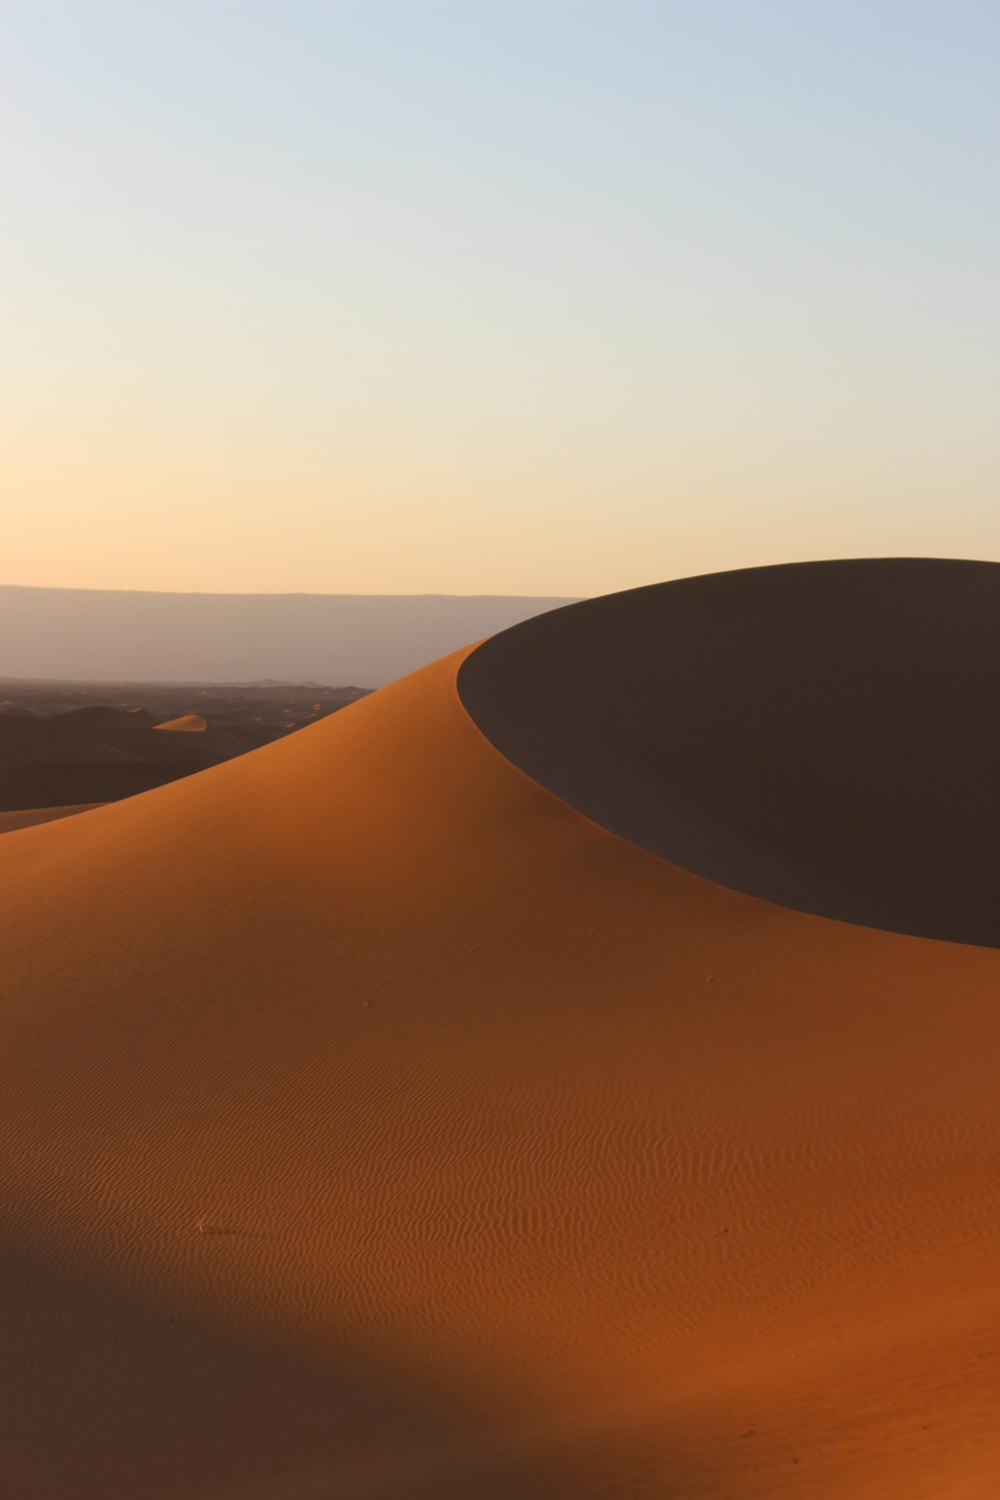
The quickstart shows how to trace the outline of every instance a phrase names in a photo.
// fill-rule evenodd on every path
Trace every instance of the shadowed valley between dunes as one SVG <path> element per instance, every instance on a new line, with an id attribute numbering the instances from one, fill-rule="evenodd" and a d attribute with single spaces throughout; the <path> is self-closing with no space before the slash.
<path id="1" fill-rule="evenodd" d="M 97 804 L 128 797 L 224 762 L 334 713 L 363 695 L 366 690 L 354 687 L 330 688 L 317 683 L 175 684 L 0 680 L 0 833 L 85 810 Z"/>

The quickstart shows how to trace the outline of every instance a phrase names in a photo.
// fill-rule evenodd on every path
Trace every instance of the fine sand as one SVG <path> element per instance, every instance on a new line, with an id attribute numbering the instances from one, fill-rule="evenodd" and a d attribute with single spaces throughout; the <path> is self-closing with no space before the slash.
<path id="1" fill-rule="evenodd" d="M 584 816 L 497 751 L 458 695 L 460 653 L 286 739 L 143 796 L 0 838 L 5 1302 L 5 1487 L 20 1500 L 466 1500 L 679 1500 L 683 1497 L 992 1497 L 1000 1488 L 1000 1303 L 995 1246 L 1000 1229 L 999 952 L 875 930 L 767 903 L 678 869 Z M 606 707 L 595 691 L 590 722 L 574 724 L 601 756 Z M 482 658 L 504 692 L 502 651 Z M 893 588 L 923 587 L 904 570 Z"/>

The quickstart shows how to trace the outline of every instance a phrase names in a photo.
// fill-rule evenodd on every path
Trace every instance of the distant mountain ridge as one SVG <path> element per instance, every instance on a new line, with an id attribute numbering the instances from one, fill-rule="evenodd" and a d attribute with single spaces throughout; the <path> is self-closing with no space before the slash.
<path id="1" fill-rule="evenodd" d="M 447 653 L 573 600 L 555 597 L 421 595 L 210 594 L 70 589 L 0 585 L 0 677 L 122 681 L 259 682 L 263 680 L 380 686 Z"/>

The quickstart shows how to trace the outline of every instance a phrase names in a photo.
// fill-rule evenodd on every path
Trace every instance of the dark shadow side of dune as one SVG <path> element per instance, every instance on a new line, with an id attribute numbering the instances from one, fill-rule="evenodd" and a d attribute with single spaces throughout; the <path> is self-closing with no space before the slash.
<path id="1" fill-rule="evenodd" d="M 876 559 L 782 565 L 685 579 L 590 601 L 532 619 L 488 640 L 467 658 L 457 678 L 461 701 L 482 732 L 515 765 L 598 824 L 657 856 L 716 883 L 795 909 L 890 931 L 994 947 L 1000 940 L 1000 563 L 929 559 Z"/>
<path id="2" fill-rule="evenodd" d="M 205 1312 L 123 1282 L 120 1273 L 88 1266 L 71 1253 L 38 1249 L 7 1231 L 0 1239 L 0 1282 L 5 1296 L 4 1361 L 9 1378 L 0 1407 L 0 1439 L 5 1457 L 4 1493 L 21 1500 L 191 1500 L 217 1496 L 232 1500 L 313 1500 L 329 1495 L 351 1500 L 422 1500 L 474 1495 L 484 1500 L 537 1500 L 566 1491 L 594 1500 L 599 1491 L 575 1466 L 573 1451 L 561 1456 L 529 1444 L 523 1453 L 483 1426 L 481 1413 L 462 1409 L 427 1382 L 419 1388 L 380 1365 L 349 1354 L 325 1357 L 283 1345 Z M 682 1495 L 687 1489 L 679 1477 L 668 1493 Z"/>

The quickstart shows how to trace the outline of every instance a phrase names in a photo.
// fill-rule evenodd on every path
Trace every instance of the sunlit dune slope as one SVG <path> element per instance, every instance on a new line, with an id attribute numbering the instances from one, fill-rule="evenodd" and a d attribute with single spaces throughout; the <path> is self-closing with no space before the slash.
<path id="1" fill-rule="evenodd" d="M 458 655 L 265 749 L 140 797 L 0 839 L 5 1299 L 6 1485 L 21 1500 L 300 1500 L 465 1497 L 598 1500 L 626 1497 L 992 1497 L 1000 1486 L 1000 1306 L 995 1247 L 1000 1225 L 1000 1108 L 994 1087 L 1000 1028 L 998 951 L 878 931 L 776 906 L 684 872 L 606 830 L 520 770 L 486 738 L 457 694 Z M 575 722 L 601 756 L 607 703 L 594 693 L 591 720 Z"/>

